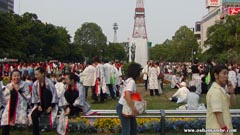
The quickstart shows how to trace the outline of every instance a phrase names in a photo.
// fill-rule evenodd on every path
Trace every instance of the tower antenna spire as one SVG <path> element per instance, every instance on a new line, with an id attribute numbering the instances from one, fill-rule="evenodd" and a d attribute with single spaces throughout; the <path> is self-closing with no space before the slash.
<path id="1" fill-rule="evenodd" d="M 134 27 L 132 37 L 135 38 L 143 38 L 147 39 L 146 23 L 145 22 L 145 14 L 144 1 L 142 0 L 137 0 L 135 11 L 134 23 Z"/>
<path id="2" fill-rule="evenodd" d="M 136 0 L 136 4 L 134 20 L 134 26 L 132 36 L 130 41 L 129 42 L 129 61 L 131 62 L 133 61 L 138 63 L 142 65 L 143 66 L 145 66 L 149 56 L 148 55 L 148 39 L 145 20 L 145 15 L 144 0 Z"/>
<path id="3" fill-rule="evenodd" d="M 113 43 L 117 43 L 117 35 L 118 25 L 119 24 L 115 23 L 113 25 L 114 34 Z"/>

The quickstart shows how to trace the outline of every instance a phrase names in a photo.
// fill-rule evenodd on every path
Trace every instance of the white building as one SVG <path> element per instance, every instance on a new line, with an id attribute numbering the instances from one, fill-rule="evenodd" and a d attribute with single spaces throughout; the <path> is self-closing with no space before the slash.
<path id="1" fill-rule="evenodd" d="M 221 11 L 221 4 L 220 0 L 206 0 L 206 8 L 208 9 L 208 13 L 202 18 L 201 22 L 201 26 L 200 35 L 201 33 L 199 44 L 200 42 L 200 46 L 202 50 L 202 52 L 204 52 L 209 48 L 205 46 L 205 42 L 207 39 L 207 29 L 213 25 L 217 23 L 216 22 L 220 21 Z"/>
<path id="2" fill-rule="evenodd" d="M 208 49 L 209 49 L 205 43 L 205 42 L 207 39 L 207 32 L 208 28 L 212 26 L 222 20 L 227 15 L 232 15 L 237 14 L 240 10 L 240 0 L 206 0 L 206 8 L 208 9 L 208 13 L 203 17 L 200 23 L 201 27 L 200 31 L 195 31 L 195 33 L 196 37 L 200 37 L 198 41 L 202 50 L 202 52 L 204 52 Z M 199 26 L 199 23 L 196 23 L 196 28 L 198 24 Z"/>
<path id="3" fill-rule="evenodd" d="M 201 23 L 201 43 L 200 41 L 201 45 L 200 43 L 201 47 L 203 53 L 204 52 L 208 49 L 209 49 L 209 48 L 205 46 L 205 42 L 207 39 L 207 32 L 208 28 L 212 26 L 218 22 L 220 21 L 221 13 L 221 7 L 217 7 L 212 10 L 206 15 L 202 18 Z"/>

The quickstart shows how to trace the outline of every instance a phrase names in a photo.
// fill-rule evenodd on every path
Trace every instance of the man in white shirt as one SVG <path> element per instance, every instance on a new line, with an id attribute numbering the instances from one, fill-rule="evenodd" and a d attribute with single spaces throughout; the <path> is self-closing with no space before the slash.
<path id="1" fill-rule="evenodd" d="M 65 78 L 61 77 L 60 76 L 57 82 L 56 82 L 55 86 L 57 93 L 59 99 L 65 89 Z"/>
<path id="2" fill-rule="evenodd" d="M 180 85 L 180 87 L 177 91 L 172 97 L 173 98 L 169 98 L 170 101 L 180 103 L 187 103 L 187 96 L 189 92 L 188 88 L 185 86 L 187 86 L 185 82 L 181 82 Z"/>
<path id="3" fill-rule="evenodd" d="M 229 70 L 228 75 L 228 80 L 231 81 L 232 84 L 235 89 L 237 85 L 237 74 L 234 67 L 231 65 L 229 66 L 228 67 Z"/>
<path id="4" fill-rule="evenodd" d="M 111 80 L 110 82 L 112 75 L 113 77 L 113 72 L 114 70 L 113 65 L 110 64 L 108 60 L 105 60 L 104 63 L 106 64 L 103 65 L 105 80 L 105 82 L 107 86 L 110 93 L 112 99 L 115 99 L 115 92 L 113 90 L 113 84 L 111 84 Z"/>
<path id="5" fill-rule="evenodd" d="M 189 88 L 190 92 L 188 93 L 187 100 L 187 109 L 190 110 L 197 110 L 199 106 L 199 96 L 196 92 L 195 94 L 196 90 L 196 87 L 194 86 L 192 86 Z"/>
<path id="6" fill-rule="evenodd" d="M 106 89 L 103 88 L 106 88 L 105 79 L 104 73 L 103 64 L 101 64 L 99 59 L 97 56 L 95 59 L 94 57 L 94 62 L 96 69 L 96 78 L 95 82 L 96 80 L 95 86 L 97 95 L 100 95 L 100 101 L 101 103 L 105 102 L 106 96 L 106 91 L 107 93 Z"/>
<path id="7" fill-rule="evenodd" d="M 178 83 L 179 85 L 180 81 L 179 75 L 174 73 L 172 76 L 171 81 L 171 88 L 173 89 L 178 88 Z"/>
<path id="8" fill-rule="evenodd" d="M 150 61 L 147 61 L 147 66 L 146 64 L 142 71 L 143 75 L 144 85 L 145 83 L 144 87 L 145 85 L 145 89 L 147 92 L 148 84 L 148 73 Z"/>
<path id="9" fill-rule="evenodd" d="M 88 92 L 88 88 L 91 87 L 92 93 L 92 98 L 94 101 L 94 103 L 98 102 L 97 96 L 95 90 L 95 83 L 96 73 L 96 69 L 93 65 L 92 66 L 93 62 L 89 60 L 87 63 L 87 67 L 84 70 L 81 75 L 83 79 L 83 84 L 86 94 L 86 100 L 87 98 Z"/>

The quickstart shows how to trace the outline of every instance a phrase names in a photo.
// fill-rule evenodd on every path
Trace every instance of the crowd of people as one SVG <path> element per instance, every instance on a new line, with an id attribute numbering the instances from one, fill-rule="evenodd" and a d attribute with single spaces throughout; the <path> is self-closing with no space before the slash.
<path id="1" fill-rule="evenodd" d="M 83 113 L 83 115 L 92 115 L 96 113 L 91 111 L 89 102 L 87 101 L 88 93 L 88 89 L 91 88 L 91 95 L 92 103 L 104 103 L 110 94 L 111 99 L 114 100 L 120 98 L 121 92 L 120 90 L 123 85 L 123 78 L 121 81 L 122 71 L 120 62 L 110 62 L 106 60 L 101 63 L 97 57 L 93 61 L 89 60 L 86 64 L 53 62 L 45 63 L 33 63 L 29 64 L 5 63 L 1 65 L 1 74 L 2 78 L 10 77 L 10 81 L 5 87 L 3 84 L 1 78 L 0 89 L 1 123 L 3 135 L 9 135 L 11 126 L 18 124 L 33 125 L 33 135 L 40 135 L 39 123 L 43 120 L 47 121 L 46 125 L 50 127 L 56 126 L 57 132 L 62 135 L 66 134 L 67 130 L 69 116 L 72 117 L 79 116 L 79 113 Z"/>
<path id="2" fill-rule="evenodd" d="M 186 103 L 182 109 L 196 110 L 203 107 L 199 105 L 199 99 L 201 94 L 207 94 L 207 106 L 213 106 L 212 110 L 215 110 L 214 115 L 220 118 L 219 113 L 224 113 L 218 105 L 218 109 L 214 108 L 216 101 L 210 96 L 212 89 L 218 88 L 220 71 L 213 70 L 219 65 L 212 61 L 205 63 L 199 63 L 195 60 L 193 64 L 189 63 L 169 63 L 157 62 L 150 60 L 147 63 L 142 69 L 136 65 L 130 64 L 126 74 L 123 72 L 123 64 L 118 61 L 112 61 L 104 60 L 102 63 L 97 57 L 92 60 L 88 60 L 86 64 L 74 63 L 65 63 L 56 61 L 35 63 L 2 63 L 0 66 L 0 72 L 1 80 L 8 76 L 11 81 L 5 87 L 1 81 L 0 85 L 0 96 L 2 135 L 9 135 L 10 130 L 10 126 L 18 124 L 33 124 L 33 135 L 39 135 L 39 124 L 45 115 L 49 120 L 49 126 L 53 127 L 54 123 L 58 123 L 56 129 L 59 134 L 66 134 L 69 116 L 77 116 L 80 112 L 86 115 L 91 115 L 97 113 L 91 111 L 88 100 L 91 92 L 91 103 L 106 103 L 108 98 L 112 100 L 120 99 L 117 108 L 117 112 L 122 124 L 122 134 L 137 134 L 134 128 L 136 125 L 136 118 L 125 118 L 121 113 L 122 107 L 122 103 L 126 100 L 133 111 L 133 116 L 137 115 L 136 109 L 133 104 L 130 98 L 131 93 L 136 92 L 136 86 L 135 82 L 140 75 L 140 68 L 144 83 L 145 91 L 149 91 L 149 96 L 162 96 L 165 85 L 163 85 L 166 81 L 170 83 L 170 87 L 177 90 L 168 100 L 178 103 Z M 240 93 L 240 66 L 237 64 L 225 64 L 227 72 L 227 81 L 220 84 L 226 92 L 231 93 L 232 102 L 234 102 L 233 94 Z M 232 128 L 231 125 L 221 124 L 220 128 Z M 210 111 L 207 117 L 212 117 Z M 229 88 L 224 89 L 227 84 Z M 88 93 L 89 87 L 91 91 Z M 55 118 L 59 115 L 58 119 Z M 232 87 L 230 89 L 230 83 Z M 220 95 L 224 97 L 226 95 Z"/>
<path id="3" fill-rule="evenodd" d="M 213 61 L 209 61 L 206 63 L 199 63 L 196 59 L 193 64 L 189 63 L 162 63 L 156 62 L 149 60 L 142 70 L 144 83 L 145 83 L 145 90 L 149 90 L 150 96 L 157 95 L 161 95 L 163 92 L 163 83 L 167 81 L 169 82 L 172 89 L 177 89 L 176 93 L 171 97 L 169 99 L 170 101 L 174 101 L 178 103 L 188 103 L 187 99 L 191 100 L 194 101 L 190 98 L 191 96 L 187 98 L 189 93 L 193 92 L 199 96 L 193 99 L 199 99 L 200 94 L 207 94 L 209 88 L 211 84 L 210 82 L 211 76 L 212 71 L 215 66 L 219 64 Z M 236 64 L 223 64 L 229 69 L 228 76 L 228 80 L 233 84 L 234 88 L 236 94 L 240 93 L 240 65 Z M 197 105 L 199 104 L 194 103 Z M 198 107 L 193 107 L 196 108 Z"/>
<path id="4" fill-rule="evenodd" d="M 102 63 L 98 60 L 90 60 L 85 63 L 87 64 L 77 63 L 67 63 L 55 61 L 46 62 L 32 63 L 4 63 L 0 64 L 0 73 L 1 81 L 5 77 L 9 76 L 12 71 L 16 69 L 21 72 L 21 78 L 29 84 L 30 89 L 31 91 L 33 83 L 36 79 L 34 72 L 37 67 L 43 67 L 46 72 L 46 77 L 52 81 L 56 87 L 58 96 L 61 95 L 62 90 L 65 83 L 65 78 L 66 74 L 73 73 L 78 76 L 86 91 L 86 98 L 90 87 L 92 94 L 92 98 L 95 103 L 101 102 L 105 102 L 106 98 L 106 94 L 110 94 L 112 99 L 114 99 L 120 95 L 120 90 L 123 82 L 122 75 L 123 77 L 122 67 L 122 63 L 116 61 L 112 61 L 104 60 Z M 97 95 L 101 95 L 101 99 L 97 99 Z"/>
<path id="5" fill-rule="evenodd" d="M 233 127 L 229 107 L 237 104 L 236 95 L 240 93 L 240 65 L 236 64 L 220 64 L 213 61 L 209 61 L 206 63 L 198 63 L 198 61 L 194 61 L 193 64 L 184 63 L 168 63 L 158 65 L 158 63 L 149 60 L 147 64 L 143 70 L 144 75 L 143 78 L 145 81 L 145 90 L 150 89 L 150 94 L 152 97 L 155 90 L 156 96 L 158 92 L 162 92 L 162 84 L 163 80 L 161 76 L 162 72 L 169 77 L 164 77 L 164 79 L 168 79 L 170 81 L 172 89 L 178 89 L 169 99 L 170 101 L 178 103 L 185 103 L 185 105 L 181 105 L 178 109 L 183 109 L 194 110 L 205 109 L 207 110 L 206 125 L 206 131 L 208 130 L 207 134 L 213 134 L 217 135 L 226 134 L 233 135 Z M 199 106 L 199 99 L 201 94 L 206 94 L 206 106 Z M 153 86 L 153 84 L 157 84 Z"/>

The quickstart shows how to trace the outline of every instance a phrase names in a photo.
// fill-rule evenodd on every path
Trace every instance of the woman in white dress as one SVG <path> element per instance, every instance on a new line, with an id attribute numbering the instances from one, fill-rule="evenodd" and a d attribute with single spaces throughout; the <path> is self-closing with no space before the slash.
<path id="1" fill-rule="evenodd" d="M 155 95 L 159 95 L 158 96 L 160 95 L 158 90 L 159 88 L 158 76 L 159 74 L 157 69 L 154 64 L 155 63 L 151 63 L 151 65 L 150 65 L 148 73 L 149 81 L 150 96 L 153 96 L 155 91 Z"/>

